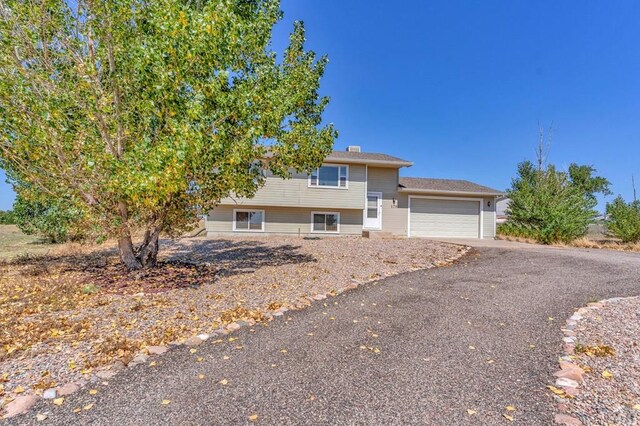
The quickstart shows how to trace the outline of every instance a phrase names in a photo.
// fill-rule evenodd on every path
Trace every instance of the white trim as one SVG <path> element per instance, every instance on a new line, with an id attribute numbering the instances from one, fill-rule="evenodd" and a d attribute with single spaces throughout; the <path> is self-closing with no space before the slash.
<path id="1" fill-rule="evenodd" d="M 308 178 L 308 188 L 319 189 L 328 189 L 349 190 L 349 178 L 350 172 L 348 164 L 324 163 L 314 171 L 317 173 L 318 185 L 311 185 L 311 173 L 309 173 Z M 319 171 L 320 167 L 325 167 L 323 166 L 332 167 L 338 167 L 338 186 L 333 186 L 319 185 Z M 339 186 L 340 182 L 340 168 L 345 166 L 346 170 L 346 186 L 344 187 Z"/>
<path id="2" fill-rule="evenodd" d="M 232 232 L 265 232 L 265 209 L 233 209 L 232 226 Z M 236 212 L 249 212 L 247 213 L 256 212 L 262 212 L 262 217 L 261 228 L 260 230 L 250 229 L 237 229 L 236 224 Z M 249 227 L 250 225 L 250 217 L 249 219 Z"/>
<path id="3" fill-rule="evenodd" d="M 483 239 L 484 235 L 483 211 L 484 207 L 484 198 L 456 197 L 430 196 L 418 196 L 408 195 L 408 226 L 407 235 L 410 239 L 411 235 L 411 201 L 413 198 L 422 199 L 450 200 L 455 201 L 473 201 L 478 202 L 479 212 L 478 239 Z M 432 237 L 435 238 L 446 238 L 444 237 Z"/>
<path id="4" fill-rule="evenodd" d="M 367 202 L 363 214 L 363 229 L 372 230 L 382 230 L 382 217 L 383 205 L 382 207 L 383 200 L 383 196 L 382 192 L 371 191 L 367 191 L 366 196 Z M 366 224 L 367 218 L 368 202 L 368 198 L 370 195 L 378 197 L 378 215 L 379 227 L 367 227 Z"/>
<path id="5" fill-rule="evenodd" d="M 310 233 L 321 234 L 340 234 L 340 222 L 341 220 L 339 212 L 331 211 L 311 211 L 310 218 L 311 218 L 310 223 Z M 327 215 L 331 214 L 337 216 L 337 231 L 318 231 L 314 230 L 314 214 L 320 214 Z"/>
<path id="6" fill-rule="evenodd" d="M 368 182 L 368 165 L 365 165 L 365 182 L 364 201 L 364 208 L 366 211 L 367 206 Z"/>

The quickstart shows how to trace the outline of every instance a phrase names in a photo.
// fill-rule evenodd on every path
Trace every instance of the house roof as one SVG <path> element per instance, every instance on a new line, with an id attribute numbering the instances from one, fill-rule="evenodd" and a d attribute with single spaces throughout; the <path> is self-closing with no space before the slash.
<path id="1" fill-rule="evenodd" d="M 386 165 L 400 167 L 407 167 L 413 165 L 413 163 L 387 154 L 363 152 L 343 151 L 333 151 L 326 159 L 326 161 L 340 161 L 352 163 L 379 165 Z"/>
<path id="2" fill-rule="evenodd" d="M 422 178 L 400 177 L 399 182 L 400 190 L 404 192 L 442 193 L 473 195 L 473 194 L 498 196 L 503 192 L 465 180 L 440 179 L 430 178 Z"/>

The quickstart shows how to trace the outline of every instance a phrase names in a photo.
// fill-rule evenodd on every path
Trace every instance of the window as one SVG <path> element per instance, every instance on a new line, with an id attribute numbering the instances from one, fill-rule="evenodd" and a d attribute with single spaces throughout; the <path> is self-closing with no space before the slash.
<path id="1" fill-rule="evenodd" d="M 233 231 L 264 231 L 264 210 L 234 210 Z"/>
<path id="2" fill-rule="evenodd" d="M 310 173 L 309 180 L 309 187 L 315 187 L 340 188 L 348 189 L 348 166 L 340 165 L 324 165 Z"/>
<path id="3" fill-rule="evenodd" d="M 339 223 L 340 217 L 339 213 L 317 212 L 312 212 L 312 218 L 311 231 L 314 232 L 339 233 Z"/>

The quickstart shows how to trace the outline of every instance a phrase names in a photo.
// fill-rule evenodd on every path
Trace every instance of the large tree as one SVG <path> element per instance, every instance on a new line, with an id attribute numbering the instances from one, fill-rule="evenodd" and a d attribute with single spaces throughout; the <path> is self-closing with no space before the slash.
<path id="1" fill-rule="evenodd" d="M 102 232 L 118 238 L 121 260 L 132 270 L 156 264 L 160 233 L 177 234 L 193 224 L 199 212 L 206 212 L 229 193 L 250 198 L 263 183 L 265 169 L 286 178 L 291 170 L 307 171 L 317 166 L 330 151 L 337 133 L 332 126 L 322 124 L 322 113 L 329 100 L 317 92 L 327 61 L 304 49 L 305 32 L 302 23 L 295 23 L 289 45 L 280 59 L 270 48 L 273 26 L 282 18 L 278 0 L 80 0 L 74 3 L 63 0 L 0 0 L 0 165 L 21 188 L 80 204 Z M 139 247 L 132 243 L 132 234 L 139 229 L 145 234 Z"/>

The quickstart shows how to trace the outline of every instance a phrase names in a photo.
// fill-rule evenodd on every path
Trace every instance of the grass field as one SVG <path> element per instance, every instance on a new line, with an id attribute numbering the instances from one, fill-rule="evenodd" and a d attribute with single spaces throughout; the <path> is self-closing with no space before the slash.
<path id="1" fill-rule="evenodd" d="M 36 255 L 39 254 L 46 254 L 53 246 L 53 245 L 40 242 L 37 237 L 25 235 L 14 225 L 0 225 L 0 260 L 5 260 L 13 258 L 17 256 L 28 254 Z"/>

